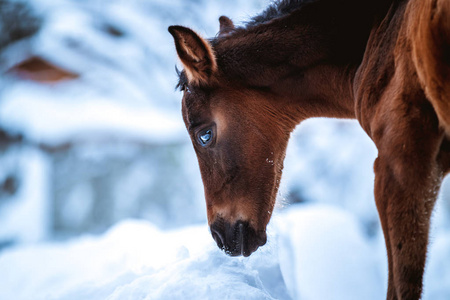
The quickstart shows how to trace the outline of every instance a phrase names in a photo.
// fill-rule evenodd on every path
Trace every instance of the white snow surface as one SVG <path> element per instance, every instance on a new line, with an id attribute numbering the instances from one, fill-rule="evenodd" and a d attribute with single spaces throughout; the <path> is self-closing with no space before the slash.
<path id="1" fill-rule="evenodd" d="M 0 181 L 3 180 L 8 171 L 13 168 L 17 168 L 23 174 L 20 191 L 5 203 L 0 203 L 0 239 L 7 239 L 16 240 L 16 242 L 23 242 L 27 241 L 36 242 L 46 238 L 50 226 L 49 222 L 50 206 L 49 199 L 48 178 L 41 174 L 49 171 L 49 161 L 42 153 L 33 148 L 27 147 L 21 148 L 13 147 L 8 152 L 0 156 Z"/>
<path id="2" fill-rule="evenodd" d="M 98 97 L 93 101 L 89 98 L 61 93 L 49 94 L 46 88 L 30 83 L 19 83 L 3 93 L 4 99 L 0 111 L 0 124 L 14 133 L 25 133 L 28 139 L 38 142 L 44 142 L 51 145 L 57 145 L 63 141 L 69 136 L 73 139 L 89 136 L 114 135 L 125 136 L 129 139 L 151 141 L 156 144 L 167 144 L 183 141 L 187 139 L 182 121 L 178 113 L 159 111 L 147 106 L 132 106 L 122 103 L 109 100 L 111 99 Z"/>
<path id="3" fill-rule="evenodd" d="M 120 223 L 101 236 L 86 236 L 63 243 L 52 243 L 23 246 L 5 250 L 0 256 L 0 299 L 165 299 L 304 299 L 308 300 L 339 299 L 383 299 L 386 287 L 386 264 L 382 237 L 369 240 L 365 237 L 357 220 L 351 213 L 326 205 L 293 205 L 288 209 L 276 215 L 269 227 L 268 243 L 248 258 L 227 256 L 217 248 L 210 235 L 206 225 L 187 227 L 172 231 L 162 231 L 147 221 L 128 220 Z M 426 274 L 425 299 L 449 299 L 450 273 L 449 256 L 450 234 L 441 234 L 431 248 L 430 262 Z"/>

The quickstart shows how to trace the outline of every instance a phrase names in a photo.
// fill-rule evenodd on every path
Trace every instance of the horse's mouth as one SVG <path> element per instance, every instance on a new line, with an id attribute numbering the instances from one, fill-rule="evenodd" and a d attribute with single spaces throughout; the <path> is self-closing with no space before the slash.
<path id="1" fill-rule="evenodd" d="M 242 221 L 237 221 L 232 225 L 224 220 L 223 218 L 218 218 L 210 227 L 212 236 L 219 248 L 223 250 L 227 254 L 231 256 L 241 256 L 248 257 L 260 247 L 266 243 L 267 237 L 265 231 L 256 232 L 248 222 Z"/>

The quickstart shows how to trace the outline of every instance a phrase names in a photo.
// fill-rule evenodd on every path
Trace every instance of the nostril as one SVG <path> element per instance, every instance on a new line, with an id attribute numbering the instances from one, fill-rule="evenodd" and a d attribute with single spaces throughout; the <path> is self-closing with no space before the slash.
<path id="1" fill-rule="evenodd" d="M 249 223 L 248 221 L 237 220 L 234 224 L 230 223 L 221 218 L 217 218 L 210 226 L 210 232 L 218 247 L 230 256 L 241 256 L 248 257 L 260 247 L 266 243 L 267 238 L 265 230 L 256 231 Z"/>
<path id="2" fill-rule="evenodd" d="M 211 228 L 211 233 L 213 238 L 217 244 L 220 249 L 223 249 L 224 247 L 224 239 L 222 235 L 215 229 Z"/>

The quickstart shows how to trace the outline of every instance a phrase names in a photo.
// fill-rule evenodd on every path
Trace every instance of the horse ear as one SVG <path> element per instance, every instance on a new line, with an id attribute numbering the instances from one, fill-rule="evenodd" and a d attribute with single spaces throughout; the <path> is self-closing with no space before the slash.
<path id="1" fill-rule="evenodd" d="M 231 19 L 225 16 L 221 16 L 219 19 L 220 27 L 219 36 L 231 32 L 235 27 Z"/>
<path id="2" fill-rule="evenodd" d="M 168 29 L 174 39 L 177 52 L 180 59 L 185 68 L 187 77 L 190 84 L 203 85 L 208 84 L 212 76 L 217 69 L 216 59 L 210 43 L 188 28 L 180 26 L 170 26 Z"/>

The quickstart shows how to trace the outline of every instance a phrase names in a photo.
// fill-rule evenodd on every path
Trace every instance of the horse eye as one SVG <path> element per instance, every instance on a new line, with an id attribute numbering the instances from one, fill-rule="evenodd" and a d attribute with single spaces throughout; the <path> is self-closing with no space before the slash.
<path id="1" fill-rule="evenodd" d="M 211 129 L 206 129 L 208 130 L 204 130 L 200 132 L 199 132 L 198 136 L 198 140 L 201 146 L 207 146 L 212 140 L 212 138 L 213 134 Z"/>
<path id="2" fill-rule="evenodd" d="M 183 84 L 180 89 L 182 91 L 186 93 L 190 93 L 190 90 L 188 86 L 186 85 L 188 84 Z"/>

